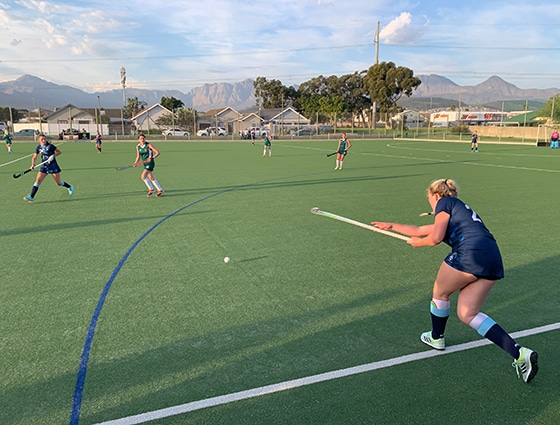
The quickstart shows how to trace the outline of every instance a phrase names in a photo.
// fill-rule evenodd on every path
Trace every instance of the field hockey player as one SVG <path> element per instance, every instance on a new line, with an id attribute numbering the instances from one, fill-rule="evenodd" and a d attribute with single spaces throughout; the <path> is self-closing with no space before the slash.
<path id="1" fill-rule="evenodd" d="M 498 324 L 491 318 L 480 311 L 495 283 L 504 277 L 504 271 L 501 254 L 494 238 L 479 216 L 457 197 L 459 188 L 455 182 L 449 178 L 432 181 L 427 190 L 428 201 L 434 213 L 434 224 L 421 226 L 377 221 L 370 223 L 384 230 L 391 230 L 412 237 L 407 243 L 414 247 L 433 246 L 443 242 L 451 247 L 452 252 L 446 256 L 439 269 L 433 288 L 433 296 L 430 307 L 432 326 L 432 330 L 421 334 L 420 338 L 422 342 L 437 350 L 445 350 L 445 327 L 450 314 L 450 297 L 454 292 L 459 292 L 457 299 L 457 315 L 461 321 L 498 346 L 511 356 L 518 376 L 528 383 L 534 378 L 538 370 L 538 354 L 532 350 L 521 346 Z"/>

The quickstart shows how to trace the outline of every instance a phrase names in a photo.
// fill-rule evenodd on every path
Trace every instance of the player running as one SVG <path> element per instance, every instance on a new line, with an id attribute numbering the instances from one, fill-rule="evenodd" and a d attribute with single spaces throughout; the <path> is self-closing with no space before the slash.
<path id="1" fill-rule="evenodd" d="M 144 134 L 139 134 L 138 139 L 139 143 L 136 147 L 137 154 L 134 162 L 134 166 L 139 165 L 139 161 L 144 166 L 144 170 L 142 171 L 141 178 L 147 186 L 148 190 L 147 196 L 149 197 L 154 194 L 154 186 L 157 190 L 157 197 L 161 196 L 164 192 L 160 185 L 153 175 L 153 171 L 155 167 L 155 160 L 161 153 L 151 144 L 147 142 Z"/>
<path id="2" fill-rule="evenodd" d="M 38 137 L 39 144 L 36 148 L 35 152 L 32 156 L 31 161 L 31 169 L 34 169 L 36 160 L 41 155 L 41 162 L 48 161 L 42 165 L 37 174 L 35 183 L 32 187 L 30 194 L 22 198 L 29 203 L 33 203 L 37 192 L 41 184 L 49 173 L 52 176 L 57 185 L 65 187 L 70 195 L 74 195 L 74 189 L 72 185 L 62 180 L 60 174 L 61 170 L 57 162 L 56 157 L 62 153 L 60 149 L 49 142 L 48 141 L 45 135 L 40 134 Z"/>

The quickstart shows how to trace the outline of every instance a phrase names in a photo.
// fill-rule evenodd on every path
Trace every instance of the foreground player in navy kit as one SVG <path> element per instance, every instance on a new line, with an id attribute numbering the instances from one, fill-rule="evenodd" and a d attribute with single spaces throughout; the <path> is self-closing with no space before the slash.
<path id="1" fill-rule="evenodd" d="M 432 182 L 426 192 L 435 218 L 433 224 L 422 226 L 383 222 L 371 222 L 377 227 L 384 230 L 392 230 L 412 237 L 407 243 L 414 247 L 433 246 L 443 242 L 451 247 L 452 251 L 442 262 L 434 284 L 431 308 L 432 330 L 421 335 L 421 341 L 438 350 L 445 350 L 444 330 L 450 313 L 450 295 L 459 290 L 457 301 L 457 314 L 460 320 L 474 329 L 482 336 L 490 340 L 512 356 L 517 373 L 525 382 L 530 382 L 538 372 L 538 358 L 537 353 L 516 343 L 495 321 L 480 311 L 496 281 L 505 277 L 500 251 L 494 238 L 478 215 L 458 198 L 458 186 L 452 179 L 440 179 Z"/>
<path id="2" fill-rule="evenodd" d="M 40 134 L 38 138 L 39 145 L 36 148 L 35 152 L 32 156 L 31 161 L 31 168 L 34 168 L 36 161 L 39 156 L 41 157 L 40 162 L 49 161 L 42 165 L 37 174 L 35 183 L 32 187 L 30 194 L 22 198 L 27 202 L 32 203 L 41 184 L 48 174 L 51 174 L 57 185 L 67 188 L 70 195 L 73 195 L 74 190 L 72 185 L 62 180 L 60 174 L 61 170 L 57 162 L 56 157 L 62 153 L 59 148 L 49 143 L 45 135 Z"/>

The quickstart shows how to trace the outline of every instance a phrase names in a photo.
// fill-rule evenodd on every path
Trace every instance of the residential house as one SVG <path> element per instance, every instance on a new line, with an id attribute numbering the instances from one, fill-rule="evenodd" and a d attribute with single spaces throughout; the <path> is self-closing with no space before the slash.
<path id="1" fill-rule="evenodd" d="M 196 129 L 198 130 L 210 127 L 220 127 L 225 129 L 229 134 L 238 132 L 237 125 L 236 123 L 244 116 L 239 112 L 230 107 L 225 107 L 227 108 L 214 109 L 201 114 L 197 118 L 197 122 Z"/>
<path id="2" fill-rule="evenodd" d="M 83 130 L 88 133 L 94 134 L 98 131 L 105 135 L 118 133 L 122 134 L 123 128 L 122 109 L 84 108 L 80 108 L 72 104 L 68 104 L 57 109 L 45 118 L 46 122 L 46 129 L 44 123 L 42 126 L 42 131 L 47 134 L 59 134 L 67 130 L 75 129 L 81 132 Z M 130 133 L 130 120 L 124 120 L 124 127 L 125 133 Z M 109 124 L 101 124 L 101 117 L 105 115 L 109 118 Z"/>
<path id="3" fill-rule="evenodd" d="M 131 119 L 135 127 L 137 132 L 144 132 L 149 133 L 151 130 L 156 129 L 160 130 L 160 126 L 156 125 L 156 121 L 161 117 L 168 114 L 172 114 L 173 112 L 158 103 L 145 108 L 144 108 L 134 116 Z"/>

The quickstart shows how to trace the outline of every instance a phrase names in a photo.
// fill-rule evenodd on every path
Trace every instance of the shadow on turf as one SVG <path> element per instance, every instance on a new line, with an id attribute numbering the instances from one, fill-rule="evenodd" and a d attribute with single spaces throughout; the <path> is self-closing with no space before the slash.
<path id="1" fill-rule="evenodd" d="M 135 221 L 149 220 L 151 219 L 160 220 L 168 216 L 164 214 L 162 215 L 132 217 L 127 217 L 111 219 L 84 221 L 63 223 L 59 223 L 55 226 L 57 230 L 94 227 L 118 223 L 129 223 Z M 44 226 L 35 226 L 33 227 L 4 230 L 0 230 L 0 237 L 14 235 L 31 233 L 32 234 L 36 234 L 42 232 L 52 232 L 53 230 Z M 206 210 L 204 211 L 193 211 L 183 212 L 183 214 L 191 215 L 200 214 L 206 214 L 212 212 L 211 210 Z"/>
<path id="2" fill-rule="evenodd" d="M 95 351 L 89 368 L 81 420 L 85 423 L 93 423 L 185 403 L 310 375 L 430 349 L 419 343 L 418 334 L 429 326 L 430 285 L 411 292 L 403 298 L 403 288 L 379 290 L 372 284 L 371 294 L 321 308 L 313 305 L 297 314 L 282 315 L 264 320 L 251 320 L 241 325 L 225 325 L 216 332 L 198 332 L 198 336 L 176 340 L 153 349 L 136 352 L 134 332 L 143 332 L 133 326 L 123 335 L 131 345 L 130 353 L 110 353 L 110 347 L 98 348 L 104 359 L 96 359 Z M 557 401 L 559 394 L 556 372 L 552 366 L 557 345 L 552 336 L 536 347 L 549 364 L 529 387 L 517 380 L 506 359 L 497 347 L 487 347 L 493 354 L 477 367 L 484 372 L 472 374 L 472 369 L 459 367 L 460 358 L 440 361 L 453 363 L 458 382 L 449 388 L 464 395 L 465 385 L 481 384 L 481 379 L 496 386 L 491 397 L 506 405 L 521 405 L 529 391 L 541 400 L 540 404 L 524 404 L 523 418 L 537 417 L 546 406 Z M 75 364 L 66 372 L 47 378 L 36 377 L 32 380 L 6 385 L 0 393 L 0 424 L 7 425 L 26 423 L 48 423 L 41 419 L 58 414 L 65 405 L 70 413 L 72 388 L 76 378 Z M 537 313 L 530 309 L 531 300 L 537 306 L 541 297 L 547 297 L 546 288 L 512 292 L 511 286 L 524 287 L 528 276 L 540 276 L 545 268 L 551 273 L 560 266 L 560 257 L 556 256 L 509 271 L 507 283 L 497 285 L 495 291 L 503 294 L 488 301 L 488 309 L 501 310 L 528 309 L 532 313 L 501 321 L 508 331 L 513 331 L 545 324 L 547 319 L 557 319 L 555 303 Z M 387 406 L 377 412 L 382 418 L 395 414 L 414 387 L 409 391 L 398 380 L 399 391 L 387 390 Z M 478 339 L 478 335 L 453 316 L 449 325 L 450 343 L 455 344 Z M 300 409 L 313 407 L 303 397 L 304 405 L 286 409 L 280 402 L 277 414 L 288 423 L 301 413 Z M 183 327 L 187 333 L 198 326 L 195 314 L 188 322 L 164 321 L 162 326 Z M 220 415 L 240 415 L 243 405 L 230 411 L 214 409 L 216 423 L 233 423 Z M 131 308 L 130 322 L 134 322 L 134 314 L 145 315 L 142 305 L 126 306 L 127 298 L 117 298 L 112 302 L 123 302 L 122 308 Z M 427 374 L 426 383 L 449 378 L 444 373 L 435 377 Z M 392 303 L 396 296 L 403 300 L 388 310 L 385 306 Z M 318 301 L 302 292 L 302 296 L 311 304 Z M 330 409 L 324 404 L 318 403 L 316 409 Z M 73 343 L 76 359 L 79 355 L 78 347 Z M 476 362 L 476 355 L 471 353 L 466 356 Z M 248 409 L 250 413 L 259 415 L 258 409 Z M 154 296 L 159 297 L 157 284 L 154 288 Z M 418 282 L 411 282 L 410 289 L 417 287 Z M 503 319 L 503 314 L 495 313 L 496 319 Z M 375 408 L 375 401 L 365 398 Z M 267 410 L 259 414 L 265 416 L 271 413 Z M 246 296 L 240 292 L 237 301 Z M 372 387 L 378 385 L 373 378 Z M 199 414 L 191 412 L 190 418 Z M 470 409 L 470 403 L 462 403 Z"/>

